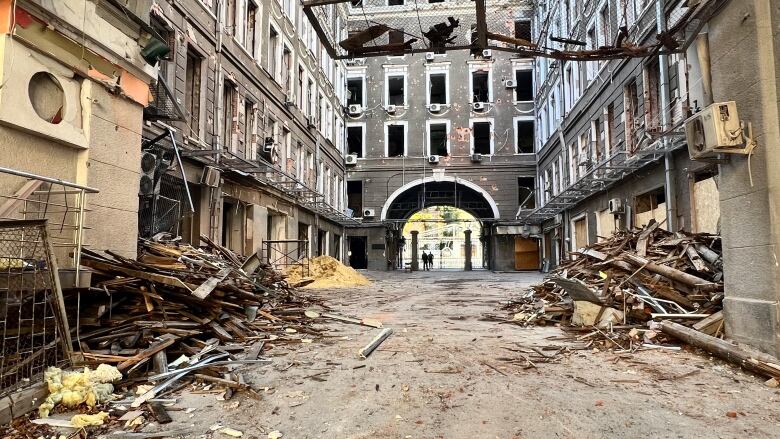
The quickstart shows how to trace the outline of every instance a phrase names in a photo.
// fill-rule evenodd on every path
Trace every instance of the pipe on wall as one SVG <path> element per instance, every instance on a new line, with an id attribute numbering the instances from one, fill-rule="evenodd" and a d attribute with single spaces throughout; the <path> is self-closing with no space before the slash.
<path id="1" fill-rule="evenodd" d="M 665 181 L 666 221 L 668 230 L 673 231 L 676 229 L 676 192 L 674 174 L 674 158 L 671 152 L 664 153 Z M 664 132 L 669 129 L 670 94 L 668 76 L 668 59 L 666 53 L 660 52 L 659 59 L 660 105 L 661 127 Z M 665 0 L 656 0 L 656 20 L 657 32 L 660 34 L 666 31 Z M 662 139 L 664 146 L 667 146 L 669 140 L 665 135 Z"/>

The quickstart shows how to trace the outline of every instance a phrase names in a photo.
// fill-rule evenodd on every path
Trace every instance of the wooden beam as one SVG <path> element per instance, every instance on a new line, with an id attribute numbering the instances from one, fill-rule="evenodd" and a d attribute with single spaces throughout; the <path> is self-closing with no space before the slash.
<path id="1" fill-rule="evenodd" d="M 477 46 L 481 49 L 486 49 L 488 45 L 487 42 L 487 34 L 486 13 L 486 9 L 485 0 L 475 0 L 476 12 Z"/>

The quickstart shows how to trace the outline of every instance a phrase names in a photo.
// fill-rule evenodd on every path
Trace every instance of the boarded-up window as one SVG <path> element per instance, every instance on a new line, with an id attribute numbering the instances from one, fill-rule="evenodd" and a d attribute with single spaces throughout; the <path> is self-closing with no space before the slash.
<path id="1" fill-rule="evenodd" d="M 540 265 L 539 254 L 539 245 L 538 240 L 519 237 L 515 237 L 515 270 L 538 270 Z"/>
<path id="2" fill-rule="evenodd" d="M 720 209 L 718 179 L 717 175 L 706 174 L 696 176 L 693 185 L 693 230 L 698 233 L 711 233 L 715 234 L 719 233 L 720 213 Z"/>
<path id="3" fill-rule="evenodd" d="M 666 216 L 666 203 L 664 189 L 660 188 L 635 197 L 634 209 L 635 213 L 634 218 L 634 225 L 637 227 L 643 227 L 648 224 L 651 219 L 653 219 L 660 224 L 665 222 Z"/>
<path id="4" fill-rule="evenodd" d="M 600 242 L 610 238 L 617 228 L 617 220 L 615 216 L 607 209 L 596 213 L 597 225 L 597 241 Z"/>
<path id="5" fill-rule="evenodd" d="M 573 249 L 575 251 L 588 245 L 588 240 L 587 221 L 586 217 L 582 217 L 573 221 Z"/>

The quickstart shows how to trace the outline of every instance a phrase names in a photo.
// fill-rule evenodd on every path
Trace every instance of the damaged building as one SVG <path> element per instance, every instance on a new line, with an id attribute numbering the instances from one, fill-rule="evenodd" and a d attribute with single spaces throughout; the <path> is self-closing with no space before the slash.
<path id="1" fill-rule="evenodd" d="M 470 261 L 472 267 L 496 270 L 539 269 L 537 243 L 528 237 L 536 226 L 522 227 L 515 217 L 518 204 L 534 207 L 536 183 L 533 59 L 501 51 L 483 50 L 438 51 L 434 43 L 445 40 L 468 47 L 476 33 L 471 2 L 463 1 L 413 3 L 409 1 L 364 0 L 350 3 L 350 19 L 361 25 L 364 12 L 369 20 L 380 19 L 394 29 L 364 46 L 370 50 L 373 44 L 420 44 L 405 32 L 419 34 L 421 28 L 431 46 L 416 53 L 360 58 L 348 61 L 346 82 L 349 93 L 346 121 L 347 207 L 362 220 L 361 227 L 348 227 L 351 266 L 361 268 L 394 269 L 418 263 L 413 254 L 418 237 L 403 234 L 404 226 L 412 215 L 431 206 L 451 206 L 468 212 L 481 223 L 481 230 L 472 230 L 469 238 L 458 236 L 454 240 L 470 239 L 469 248 L 481 246 L 481 260 Z M 505 33 L 527 40 L 531 39 L 532 1 L 505 1 L 488 4 L 487 12 L 505 19 Z M 417 24 L 417 8 L 425 21 Z"/>

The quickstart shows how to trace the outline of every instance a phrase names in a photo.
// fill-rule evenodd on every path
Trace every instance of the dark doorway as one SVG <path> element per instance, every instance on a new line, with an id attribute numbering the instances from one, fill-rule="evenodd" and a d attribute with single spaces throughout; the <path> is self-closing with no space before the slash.
<path id="1" fill-rule="evenodd" d="M 367 254 L 367 236 L 349 236 L 349 264 L 352 268 L 359 269 L 366 269 L 368 261 Z"/>
<path id="2" fill-rule="evenodd" d="M 327 235 L 326 231 L 320 229 L 317 236 L 318 242 L 318 256 L 324 255 L 326 254 L 327 244 Z"/>

